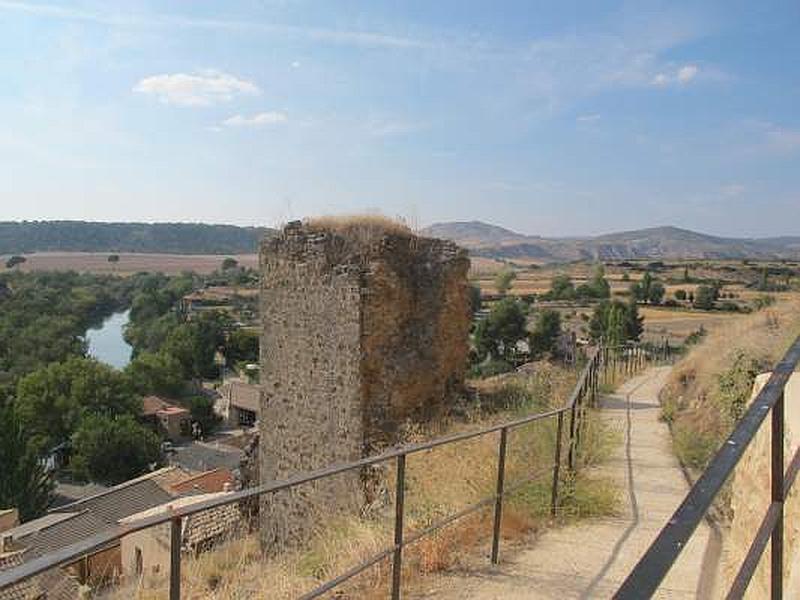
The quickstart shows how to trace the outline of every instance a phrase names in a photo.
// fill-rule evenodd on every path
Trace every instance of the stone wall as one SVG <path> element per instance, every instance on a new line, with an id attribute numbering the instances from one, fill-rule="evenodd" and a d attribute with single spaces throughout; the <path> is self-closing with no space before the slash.
<path id="1" fill-rule="evenodd" d="M 721 579 L 718 591 L 727 592 L 746 555 L 771 501 L 771 418 L 767 417 L 735 469 L 731 485 L 731 506 L 733 517 L 724 537 L 722 557 Z M 800 598 L 800 489 L 797 481 L 784 504 L 784 595 L 788 598 Z M 800 373 L 794 373 L 785 387 L 784 467 L 787 468 L 791 458 L 800 446 Z M 770 545 L 768 544 L 745 594 L 748 599 L 768 598 L 770 586 Z M 755 398 L 768 381 L 770 373 L 757 376 L 751 400 Z"/>
<path id="2" fill-rule="evenodd" d="M 395 231 L 336 231 L 293 222 L 277 237 L 263 243 L 261 255 L 262 283 L 262 392 L 260 474 L 263 483 L 371 454 L 399 441 L 400 426 L 407 420 L 424 421 L 442 413 L 450 401 L 462 391 L 468 349 L 467 339 L 470 322 L 467 277 L 469 263 L 464 252 L 451 243 Z M 261 527 L 266 548 L 275 548 L 305 539 L 319 514 L 355 510 L 364 502 L 362 473 L 355 472 L 264 499 L 261 509 Z"/>

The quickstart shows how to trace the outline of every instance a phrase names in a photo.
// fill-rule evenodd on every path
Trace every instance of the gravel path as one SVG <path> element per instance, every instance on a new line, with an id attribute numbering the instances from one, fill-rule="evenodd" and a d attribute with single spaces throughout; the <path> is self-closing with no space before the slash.
<path id="1" fill-rule="evenodd" d="M 689 487 L 677 460 L 672 453 L 670 434 L 666 425 L 659 421 L 658 394 L 669 372 L 669 368 L 654 368 L 628 382 L 618 393 L 604 400 L 602 416 L 619 434 L 620 444 L 598 473 L 616 479 L 622 492 L 620 512 L 616 517 L 598 519 L 546 532 L 524 549 L 516 552 L 507 551 L 498 567 L 448 573 L 438 578 L 424 593 L 414 595 L 418 598 L 438 598 L 457 600 L 509 600 L 535 598 L 610 598 L 683 499 Z M 711 529 L 703 522 L 663 583 L 656 598 L 711 598 L 719 550 Z"/>

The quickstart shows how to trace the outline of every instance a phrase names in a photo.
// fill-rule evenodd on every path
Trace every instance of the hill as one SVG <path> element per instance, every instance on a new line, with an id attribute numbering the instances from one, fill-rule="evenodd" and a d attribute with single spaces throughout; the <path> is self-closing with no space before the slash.
<path id="1" fill-rule="evenodd" d="M 229 225 L 214 225 L 195 223 L 109 223 L 78 221 L 24 221 L 20 222 L 0 222 L 0 254 L 26 254 L 36 252 L 118 252 L 192 254 L 248 254 L 257 252 L 258 244 L 262 237 L 275 231 L 264 227 L 241 227 Z"/>
<path id="2" fill-rule="evenodd" d="M 787 237 L 756 239 L 728 238 L 713 236 L 675 227 L 659 227 L 614 233 L 584 238 L 545 238 L 521 234 L 489 224 L 474 221 L 470 222 L 438 223 L 422 230 L 422 234 L 451 239 L 469 249 L 473 255 L 493 258 L 524 259 L 548 262 L 565 262 L 579 260 L 677 259 L 687 258 L 702 259 L 765 259 L 800 258 L 800 237 Z"/>
<path id="3" fill-rule="evenodd" d="M 685 258 L 708 259 L 800 259 L 800 236 L 751 239 L 717 237 L 675 227 L 659 227 L 614 233 L 584 238 L 547 238 L 523 234 L 498 226 L 478 221 L 436 223 L 422 230 L 423 235 L 450 239 L 467 248 L 475 256 L 545 262 L 566 262 L 580 260 L 675 259 Z M 95 252 L 177 254 L 195 255 L 252 254 L 257 252 L 259 242 L 264 236 L 273 234 L 275 230 L 264 227 L 246 227 L 192 223 L 111 223 L 76 221 L 24 221 L 20 222 L 0 222 L 0 255 L 27 254 L 38 252 Z"/>

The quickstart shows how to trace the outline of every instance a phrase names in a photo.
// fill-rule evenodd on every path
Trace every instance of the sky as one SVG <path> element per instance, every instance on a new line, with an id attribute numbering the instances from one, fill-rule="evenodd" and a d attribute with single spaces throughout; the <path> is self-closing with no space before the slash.
<path id="1" fill-rule="evenodd" d="M 369 1 L 244 0 L 173 2 L 0 0 L 0 220 L 76 219 L 106 221 L 171 221 L 271 225 L 318 214 L 381 213 L 419 227 L 441 221 L 483 220 L 522 232 L 549 236 L 594 234 L 649 226 L 676 225 L 714 234 L 750 237 L 800 234 L 800 2 L 571 2 L 439 0 Z"/>

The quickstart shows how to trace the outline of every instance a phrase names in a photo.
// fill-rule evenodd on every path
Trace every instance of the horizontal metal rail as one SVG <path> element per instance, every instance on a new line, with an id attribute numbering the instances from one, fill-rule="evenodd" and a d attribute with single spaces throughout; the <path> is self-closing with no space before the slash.
<path id="1" fill-rule="evenodd" d="M 573 421 L 569 438 L 570 468 L 574 468 L 572 453 L 577 444 L 587 402 L 596 399 L 600 377 L 600 369 L 629 367 L 628 371 L 644 364 L 647 359 L 659 357 L 659 353 L 648 354 L 639 347 L 609 348 L 594 352 L 584 368 L 566 404 L 560 408 L 519 418 L 503 423 L 475 430 L 440 437 L 429 441 L 401 446 L 370 457 L 332 466 L 271 483 L 264 484 L 185 506 L 174 507 L 164 513 L 143 518 L 133 522 L 117 525 L 57 551 L 34 559 L 12 569 L 0 571 L 0 590 L 55 568 L 70 564 L 81 557 L 92 554 L 127 535 L 171 522 L 174 532 L 176 523 L 195 514 L 281 491 L 344 473 L 393 460 L 398 461 L 398 470 L 404 473 L 404 464 L 407 456 L 435 449 L 443 446 L 501 432 L 501 451 L 503 440 L 509 431 L 531 423 L 557 417 L 561 424 L 564 415 L 571 414 Z M 504 459 L 498 465 L 498 488 L 497 493 L 404 538 L 402 534 L 402 492 L 398 489 L 398 517 L 395 528 L 395 544 L 360 563 L 351 569 L 308 593 L 303 598 L 318 597 L 376 564 L 393 556 L 396 568 L 393 585 L 393 597 L 400 597 L 396 588 L 403 548 L 467 515 L 494 504 L 496 508 L 493 542 L 495 549 L 492 556 L 496 559 L 496 548 L 499 538 L 502 499 L 534 479 L 550 473 L 551 469 L 537 473 L 504 491 L 501 480 L 504 476 Z M 172 561 L 170 584 L 170 598 L 180 598 L 180 559 Z M 554 515 L 557 492 L 562 429 L 559 425 L 555 459 L 552 498 Z M 398 477 L 399 485 L 404 488 L 404 474 Z M 173 557 L 181 554 L 171 547 Z M 615 356 L 613 363 L 608 361 L 611 354 Z"/>
<path id="2" fill-rule="evenodd" d="M 783 548 L 782 538 L 783 526 L 783 502 L 800 468 L 800 450 L 793 458 L 787 471 L 783 470 L 783 427 L 784 423 L 783 394 L 786 384 L 800 361 L 800 337 L 798 337 L 782 359 L 775 367 L 767 383 L 758 394 L 738 424 L 665 526 L 615 594 L 615 598 L 624 600 L 646 598 L 653 595 L 682 551 L 762 425 L 768 414 L 772 411 L 771 470 L 772 487 L 771 492 L 772 502 L 734 584 L 733 597 L 740 597 L 739 592 L 743 593 L 769 538 L 772 537 L 772 569 L 771 574 L 772 598 L 781 597 Z"/>

